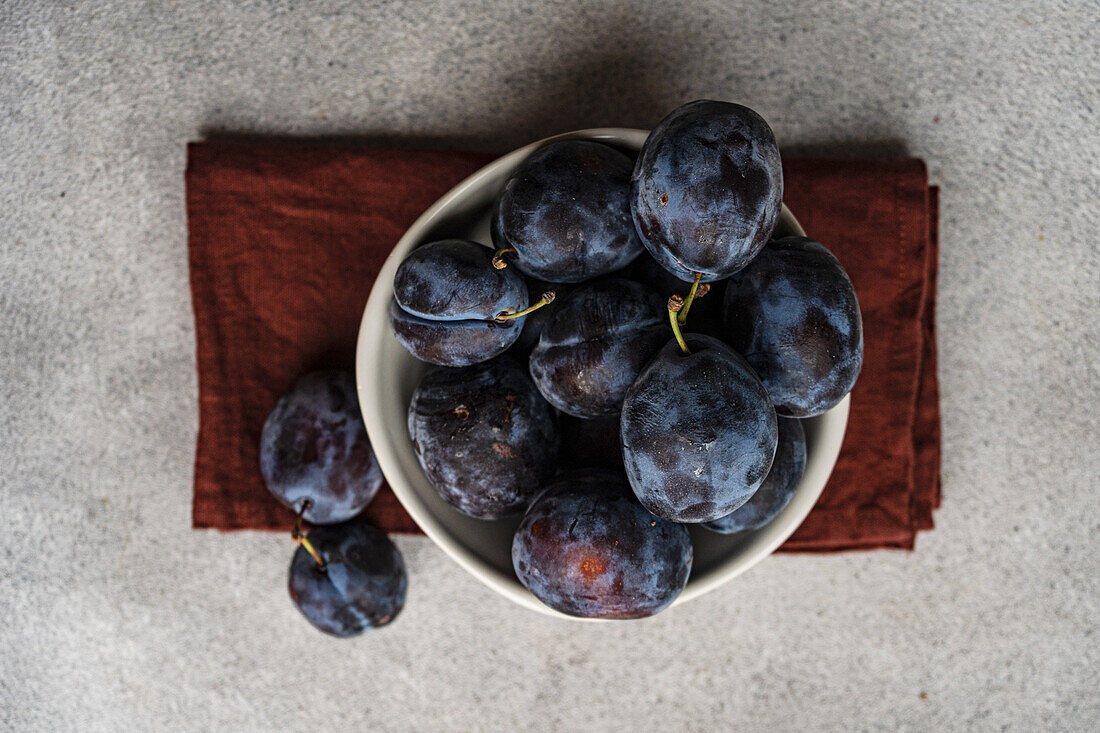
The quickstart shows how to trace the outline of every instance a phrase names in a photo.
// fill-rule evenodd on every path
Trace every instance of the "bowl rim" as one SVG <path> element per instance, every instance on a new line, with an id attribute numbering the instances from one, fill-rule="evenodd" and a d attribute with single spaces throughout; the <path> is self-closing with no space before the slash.
<path id="1" fill-rule="evenodd" d="M 598 140 L 636 149 L 640 148 L 649 132 L 642 129 L 606 127 L 575 130 L 538 140 L 495 159 L 462 180 L 423 212 L 401 237 L 384 262 L 373 285 L 363 315 L 357 340 L 355 368 L 357 391 L 369 438 L 386 480 L 399 501 L 428 538 L 461 567 L 496 592 L 526 608 L 561 619 L 593 621 L 602 619 L 581 619 L 561 613 L 542 603 L 514 577 L 509 578 L 469 549 L 446 527 L 405 481 L 394 438 L 381 417 L 385 412 L 380 390 L 372 390 L 369 376 L 381 367 L 380 351 L 373 346 L 382 338 L 392 338 L 387 315 L 397 266 L 456 201 L 505 168 L 514 168 L 534 150 L 552 141 L 571 139 Z M 850 404 L 850 395 L 818 418 L 820 438 L 811 456 L 797 492 L 785 509 L 764 528 L 755 531 L 737 553 L 699 578 L 689 578 L 688 584 L 671 606 L 677 606 L 705 594 L 749 569 L 776 550 L 802 523 L 819 498 L 835 464 L 845 434 Z M 780 220 L 798 235 L 806 234 L 784 203 Z"/>

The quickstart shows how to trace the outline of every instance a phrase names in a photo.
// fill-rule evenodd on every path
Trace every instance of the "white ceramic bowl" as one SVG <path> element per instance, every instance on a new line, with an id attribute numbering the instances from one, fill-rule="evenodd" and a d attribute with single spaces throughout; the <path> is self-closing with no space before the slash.
<path id="1" fill-rule="evenodd" d="M 406 414 L 411 395 L 426 367 L 401 347 L 391 333 L 387 315 L 395 272 L 400 262 L 419 244 L 446 237 L 463 237 L 491 245 L 488 223 L 490 205 L 510 174 L 533 150 L 551 140 L 578 139 L 598 140 L 627 149 L 639 150 L 648 132 L 635 129 L 601 128 L 570 132 L 540 141 L 505 155 L 465 179 L 430 207 L 406 232 L 387 259 L 375 283 L 366 306 L 358 338 L 356 372 L 358 393 L 369 436 L 387 481 L 407 511 L 431 540 L 480 581 L 518 604 L 543 613 L 570 619 L 539 602 L 515 577 L 510 554 L 513 534 L 520 518 L 487 522 L 464 516 L 441 499 L 422 472 L 408 436 Z M 850 400 L 846 397 L 840 404 L 822 416 L 804 421 L 808 455 L 807 470 L 791 502 L 772 523 L 756 531 L 725 536 L 694 527 L 690 528 L 695 550 L 693 567 L 688 584 L 674 605 L 689 601 L 740 574 L 770 554 L 795 531 L 817 501 L 835 464 L 846 428 Z M 782 234 L 805 233 L 784 205 L 777 231 Z"/>

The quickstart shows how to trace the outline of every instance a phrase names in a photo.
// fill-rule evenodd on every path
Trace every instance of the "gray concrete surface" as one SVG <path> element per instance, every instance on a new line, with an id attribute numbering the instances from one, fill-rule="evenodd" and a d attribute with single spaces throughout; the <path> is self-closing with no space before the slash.
<path id="1" fill-rule="evenodd" d="M 1100 723 L 1097 530 L 1100 305 L 1099 5 L 1088 3 L 914 1 L 687 3 L 579 2 L 71 3 L 0 2 L 0 548 L 0 728 L 27 730 L 1022 730 L 1095 730 Z M 788 153 L 921 156 L 942 188 L 942 270 L 939 314 L 944 427 L 945 504 L 914 552 L 774 557 L 715 594 L 648 621 L 619 625 L 576 625 L 542 618 L 489 593 L 424 539 L 398 540 L 412 573 L 408 607 L 394 627 L 348 643 L 324 638 L 299 618 L 285 595 L 288 539 L 266 534 L 191 532 L 189 497 L 197 416 L 193 329 L 187 280 L 183 194 L 184 143 L 211 131 L 330 135 L 501 150 L 568 128 L 608 124 L 649 126 L 676 103 L 703 96 L 739 100 L 764 113 Z"/>

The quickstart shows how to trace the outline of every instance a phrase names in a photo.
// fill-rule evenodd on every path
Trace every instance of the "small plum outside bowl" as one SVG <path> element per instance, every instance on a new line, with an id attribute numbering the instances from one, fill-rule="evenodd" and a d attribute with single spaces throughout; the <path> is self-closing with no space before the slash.
<path id="1" fill-rule="evenodd" d="M 428 365 L 418 361 L 400 346 L 390 330 L 388 314 L 394 276 L 400 262 L 418 245 L 446 237 L 469 238 L 490 246 L 489 213 L 493 201 L 512 171 L 534 150 L 550 141 L 569 139 L 595 140 L 634 152 L 641 147 L 648 133 L 639 129 L 599 128 L 566 133 L 533 143 L 501 157 L 462 181 L 434 204 L 405 233 L 386 260 L 369 296 L 358 336 L 356 364 L 357 390 L 369 437 L 384 474 L 394 493 L 424 533 L 470 574 L 500 594 L 529 609 L 563 618 L 571 618 L 544 605 L 517 580 L 511 561 L 512 537 L 521 517 L 492 521 L 477 520 L 463 515 L 440 498 L 421 469 L 407 432 L 407 408 L 413 391 Z M 849 409 L 849 397 L 822 416 L 804 420 L 808 457 L 806 471 L 790 503 L 771 523 L 758 530 L 723 536 L 689 524 L 694 547 L 694 563 L 687 586 L 672 605 L 683 604 L 736 577 L 769 555 L 798 528 L 818 499 L 835 464 L 845 432 Z M 777 229 L 777 235 L 805 233 L 785 205 Z"/>

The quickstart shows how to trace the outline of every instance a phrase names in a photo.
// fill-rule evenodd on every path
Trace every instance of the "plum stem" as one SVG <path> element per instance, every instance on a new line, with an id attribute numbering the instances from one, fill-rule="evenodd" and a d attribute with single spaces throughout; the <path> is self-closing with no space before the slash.
<path id="1" fill-rule="evenodd" d="M 545 291 L 542 295 L 539 301 L 525 309 L 515 313 L 508 313 L 502 312 L 493 319 L 498 322 L 503 322 L 508 320 L 522 317 L 540 308 L 553 302 L 556 296 L 555 291 Z"/>
<path id="2" fill-rule="evenodd" d="M 516 249 L 510 245 L 497 250 L 492 259 L 492 264 L 495 269 L 501 270 L 507 268 L 507 262 L 502 259 L 504 254 L 516 253 Z"/>
<path id="3" fill-rule="evenodd" d="M 291 537 L 298 545 L 303 547 L 307 550 L 317 563 L 321 571 L 326 570 L 326 563 L 314 547 L 302 532 L 302 525 L 305 511 L 312 505 L 312 500 L 305 499 L 298 514 L 294 529 L 292 530 Z"/>
<path id="4" fill-rule="evenodd" d="M 702 272 L 694 272 L 694 280 L 688 295 L 684 301 L 682 309 L 679 312 L 678 321 L 681 326 L 686 324 L 689 310 L 695 299 L 699 290 L 700 282 L 702 276 Z"/>
<path id="5" fill-rule="evenodd" d="M 679 324 L 677 314 L 681 312 L 684 307 L 684 299 L 678 295 L 672 295 L 669 299 L 667 305 L 670 323 L 677 342 L 685 355 L 692 355 L 682 335 Z"/>

